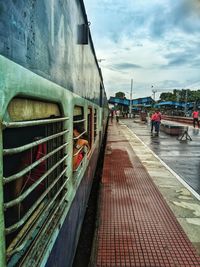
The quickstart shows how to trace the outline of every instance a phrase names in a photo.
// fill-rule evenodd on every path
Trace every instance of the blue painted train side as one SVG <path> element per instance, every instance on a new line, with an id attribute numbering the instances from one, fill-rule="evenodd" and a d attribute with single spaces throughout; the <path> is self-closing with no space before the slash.
<path id="1" fill-rule="evenodd" d="M 91 187 L 93 181 L 96 164 L 98 157 L 98 152 L 97 149 L 91 159 L 91 163 L 88 167 L 79 187 L 77 190 L 76 195 L 74 199 L 70 210 L 68 216 L 67 216 L 62 228 L 50 255 L 47 262 L 46 267 L 56 266 L 60 266 L 64 267 L 72 265 L 75 254 L 75 249 L 77 245 L 78 239 L 77 232 L 80 232 L 82 223 L 84 218 L 85 211 L 89 196 Z"/>
<path id="2" fill-rule="evenodd" d="M 43 77 L 73 92 L 98 104 L 100 100 L 100 90 L 104 90 L 102 82 L 99 81 L 100 71 L 95 54 L 95 52 L 90 34 L 88 22 L 83 2 L 82 0 L 74 1 L 40 0 L 22 0 L 18 1 L 10 0 L 5 1 L 0 1 L 0 33 L 1 37 L 0 42 L 0 54 Z"/>
<path id="3" fill-rule="evenodd" d="M 97 60 L 90 33 L 84 4 L 82 0 L 71 1 L 43 0 L 0 1 L 0 90 L 1 94 L 0 107 L 1 128 L 0 133 L 0 219 L 0 239 L 1 243 L 0 252 L 0 266 L 23 266 L 70 267 L 72 264 L 93 180 L 101 145 L 105 134 L 108 117 L 108 104 L 102 76 Z M 21 181 L 26 173 L 39 165 L 41 161 L 47 161 L 46 171 L 39 179 L 45 182 L 45 188 L 35 201 L 29 207 L 25 200 L 42 184 L 36 181 L 18 194 L 13 194 L 17 181 Z M 78 169 L 74 171 L 72 166 L 74 153 L 73 148 L 75 138 L 73 138 L 73 128 L 77 124 L 81 124 L 88 135 L 91 150 L 84 152 L 84 157 Z M 18 168 L 22 161 L 27 161 L 26 151 L 40 146 L 44 145 L 47 150 L 41 159 L 27 163 L 26 167 Z M 20 218 L 15 218 L 15 210 L 17 206 Z M 20 205 L 26 207 L 25 211 L 21 210 Z"/>

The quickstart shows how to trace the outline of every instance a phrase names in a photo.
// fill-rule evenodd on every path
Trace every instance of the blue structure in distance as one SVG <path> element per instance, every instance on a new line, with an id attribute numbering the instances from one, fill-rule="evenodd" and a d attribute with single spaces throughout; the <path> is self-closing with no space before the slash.
<path id="1" fill-rule="evenodd" d="M 150 97 L 143 97 L 145 98 L 141 98 L 133 99 L 131 102 L 131 104 L 134 106 L 151 106 L 155 103 L 153 99 Z M 130 99 L 123 98 L 111 97 L 110 98 L 108 101 L 109 104 L 113 104 L 113 105 L 117 104 L 125 106 L 130 106 Z"/>
<path id="2" fill-rule="evenodd" d="M 166 107 L 179 108 L 183 108 L 192 109 L 194 105 L 195 104 L 190 102 L 184 103 L 186 102 L 169 101 L 165 101 L 157 103 L 150 97 L 143 97 L 145 98 L 141 98 L 133 99 L 131 104 L 132 104 L 133 107 L 153 107 L 157 108 Z M 110 99 L 108 101 L 109 104 L 113 104 L 113 105 L 117 104 L 125 106 L 130 106 L 130 99 L 113 97 L 110 97 Z"/>
<path id="3" fill-rule="evenodd" d="M 187 103 L 183 102 L 169 101 L 165 101 L 163 102 L 157 103 L 153 106 L 156 107 L 169 106 L 176 107 L 185 108 L 185 107 L 189 108 L 193 108 L 193 105 L 195 104 L 188 102 Z"/>

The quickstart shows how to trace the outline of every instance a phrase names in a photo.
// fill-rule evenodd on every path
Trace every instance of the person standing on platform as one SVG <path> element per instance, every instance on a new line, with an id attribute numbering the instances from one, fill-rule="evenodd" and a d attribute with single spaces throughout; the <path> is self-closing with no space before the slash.
<path id="1" fill-rule="evenodd" d="M 157 110 L 154 115 L 154 123 L 155 127 L 156 135 L 159 135 L 160 126 L 161 120 L 161 114 L 159 110 Z"/>
<path id="2" fill-rule="evenodd" d="M 116 113 L 116 118 L 117 124 L 119 122 L 120 110 L 117 110 Z"/>
<path id="3" fill-rule="evenodd" d="M 193 126 L 195 129 L 196 123 L 197 121 L 197 125 L 199 129 L 199 118 L 198 120 L 199 115 L 199 111 L 195 110 L 194 110 L 192 114 L 193 120 Z"/>
<path id="4" fill-rule="evenodd" d="M 153 133 L 153 131 L 155 124 L 155 120 L 156 112 L 155 112 L 151 114 L 150 113 L 150 118 L 151 122 L 150 120 L 151 128 L 151 133 Z"/>

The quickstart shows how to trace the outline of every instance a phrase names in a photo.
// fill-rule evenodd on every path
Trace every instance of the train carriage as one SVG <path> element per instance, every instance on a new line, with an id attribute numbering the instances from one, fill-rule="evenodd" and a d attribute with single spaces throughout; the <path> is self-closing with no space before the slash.
<path id="1" fill-rule="evenodd" d="M 99 68 L 90 34 L 85 8 L 82 0 L 70 1 L 41 0 L 19 1 L 0 1 L 0 80 L 1 100 L 0 109 L 1 121 L 0 156 L 1 192 L 0 237 L 1 242 L 0 255 L 0 266 L 71 266 L 75 252 L 93 180 L 102 141 L 104 137 L 107 122 L 108 110 L 107 101 L 101 72 Z M 83 156 L 77 168 L 73 169 L 74 145 L 76 139 L 73 135 L 74 125 L 81 125 L 83 130 L 79 136 L 87 135 L 89 149 L 84 148 Z"/>

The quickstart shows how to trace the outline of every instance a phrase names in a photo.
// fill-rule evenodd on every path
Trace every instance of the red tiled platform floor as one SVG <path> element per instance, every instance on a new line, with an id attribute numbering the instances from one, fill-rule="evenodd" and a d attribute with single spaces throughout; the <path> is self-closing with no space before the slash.
<path id="1" fill-rule="evenodd" d="M 134 152 L 118 127 L 114 124 L 108 128 L 108 138 L 104 166 L 100 201 L 99 208 L 99 223 L 97 231 L 97 238 L 95 258 L 92 266 L 99 267 L 127 267 L 132 266 L 141 267 L 145 266 L 152 267 L 181 267 L 200 266 L 200 258 L 170 209 L 149 175 Z"/>

